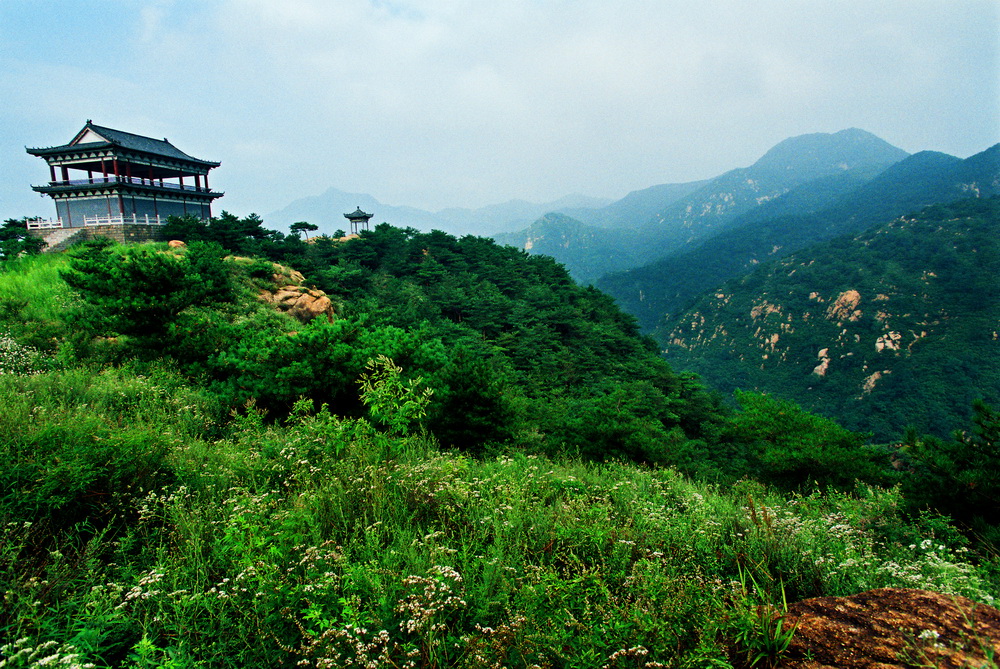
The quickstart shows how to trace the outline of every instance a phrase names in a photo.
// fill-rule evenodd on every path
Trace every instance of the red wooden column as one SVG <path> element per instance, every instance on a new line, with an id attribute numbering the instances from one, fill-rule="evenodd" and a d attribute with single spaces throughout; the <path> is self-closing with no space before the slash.
<path id="1" fill-rule="evenodd" d="M 52 183 L 56 182 L 55 168 L 54 165 L 50 164 L 49 166 L 50 170 L 50 180 Z"/>

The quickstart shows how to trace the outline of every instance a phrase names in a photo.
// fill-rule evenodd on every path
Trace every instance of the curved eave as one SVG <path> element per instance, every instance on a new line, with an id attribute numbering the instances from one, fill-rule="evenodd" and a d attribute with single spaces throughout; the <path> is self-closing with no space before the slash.
<path id="1" fill-rule="evenodd" d="M 179 163 L 187 162 L 202 167 L 214 168 L 220 166 L 221 162 L 198 159 L 189 156 L 183 159 L 176 156 L 139 151 L 139 150 L 126 148 L 110 142 L 92 143 L 74 145 L 63 145 L 54 147 L 34 148 L 25 147 L 26 152 L 31 155 L 44 158 L 64 154 L 82 154 L 110 149 L 126 154 L 139 156 L 141 158 L 147 156 L 154 160 L 167 160 Z"/>

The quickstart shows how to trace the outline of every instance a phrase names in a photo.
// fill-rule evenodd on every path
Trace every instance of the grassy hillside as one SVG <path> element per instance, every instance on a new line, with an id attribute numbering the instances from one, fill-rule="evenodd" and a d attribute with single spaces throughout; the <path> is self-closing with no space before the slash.
<path id="1" fill-rule="evenodd" d="M 25 666 L 51 655 L 74 666 L 346 666 L 349 660 L 368 666 L 554 667 L 747 665 L 758 652 L 777 654 L 772 627 L 785 599 L 852 593 L 878 586 L 922 587 L 988 602 L 998 593 L 985 568 L 973 566 L 962 538 L 939 519 L 904 519 L 898 492 L 861 487 L 854 494 L 822 493 L 785 497 L 749 480 L 724 489 L 692 482 L 674 471 L 514 454 L 480 460 L 443 451 L 421 433 L 387 433 L 366 420 L 338 418 L 303 401 L 283 425 L 267 425 L 253 408 L 219 422 L 217 402 L 159 365 L 121 368 L 82 368 L 0 378 L 7 405 L 0 420 L 3 439 L 3 481 L 0 583 L 6 594 L 0 625 L 8 666 Z"/>
<path id="2" fill-rule="evenodd" d="M 979 528 L 997 518 L 962 518 L 960 526 L 922 507 L 945 504 L 932 494 L 917 500 L 883 453 L 831 422 L 762 395 L 743 394 L 739 412 L 724 413 L 691 378 L 671 372 L 605 295 L 575 286 L 556 264 L 478 239 L 382 228 L 345 244 L 306 244 L 261 230 L 257 219 L 186 226 L 189 247 L 88 245 L 65 255 L 8 260 L 0 275 L 0 394 L 6 401 L 0 416 L 0 659 L 6 666 L 205 667 L 494 667 L 767 666 L 779 657 L 788 639 L 778 624 L 786 602 L 883 586 L 921 587 L 992 603 L 1000 591 L 1000 566 Z M 222 258 L 229 250 L 295 260 L 334 300 L 334 319 L 297 320 L 257 296 L 296 280 L 293 272 L 262 258 Z M 928 475 L 947 475 L 952 444 L 928 452 L 926 439 L 911 450 Z M 987 438 L 998 421 L 986 414 L 976 433 Z M 955 491 L 949 479 L 926 485 L 922 489 Z M 965 472 L 989 476 L 992 459 Z"/>

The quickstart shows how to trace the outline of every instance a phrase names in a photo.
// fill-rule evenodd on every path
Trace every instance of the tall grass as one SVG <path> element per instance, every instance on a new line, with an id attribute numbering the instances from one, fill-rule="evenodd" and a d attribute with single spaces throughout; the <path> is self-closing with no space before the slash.
<path id="1" fill-rule="evenodd" d="M 8 667 L 42 647 L 100 666 L 302 666 L 523 667 L 744 666 L 760 655 L 772 617 L 759 613 L 788 599 L 847 594 L 878 586 L 923 587 L 991 602 L 997 590 L 972 563 L 956 534 L 934 518 L 908 525 L 900 516 L 898 491 L 873 489 L 787 497 L 747 480 L 725 490 L 691 481 L 671 470 L 514 455 L 483 461 L 439 450 L 419 433 L 391 435 L 359 420 L 342 420 L 302 403 L 289 425 L 267 424 L 251 405 L 220 429 L 211 402 L 161 369 L 69 371 L 0 378 L 3 396 L 14 398 L 0 418 L 3 457 L 13 478 L 0 508 L 0 588 L 5 593 L 0 632 L 9 641 Z"/>
<path id="2" fill-rule="evenodd" d="M 54 254 L 45 254 L 24 257 L 0 263 L 0 320 L 9 334 L 22 344 L 48 351 L 54 351 L 59 340 L 65 333 L 65 319 L 67 312 L 77 307 L 77 299 L 59 275 L 59 270 L 65 268 L 65 258 Z"/>

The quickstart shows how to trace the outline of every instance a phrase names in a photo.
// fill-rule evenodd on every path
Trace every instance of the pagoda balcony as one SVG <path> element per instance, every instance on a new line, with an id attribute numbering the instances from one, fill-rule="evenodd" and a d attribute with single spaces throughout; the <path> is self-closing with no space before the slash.
<path id="1" fill-rule="evenodd" d="M 155 179 L 147 179 L 136 177 L 118 176 L 110 175 L 106 177 L 102 176 L 97 177 L 57 181 L 50 181 L 46 186 L 33 186 L 34 190 L 45 189 L 67 189 L 85 186 L 112 184 L 127 184 L 151 188 L 160 188 L 210 194 L 214 192 L 210 189 L 189 184 L 182 184 L 170 182 L 161 182 Z"/>

